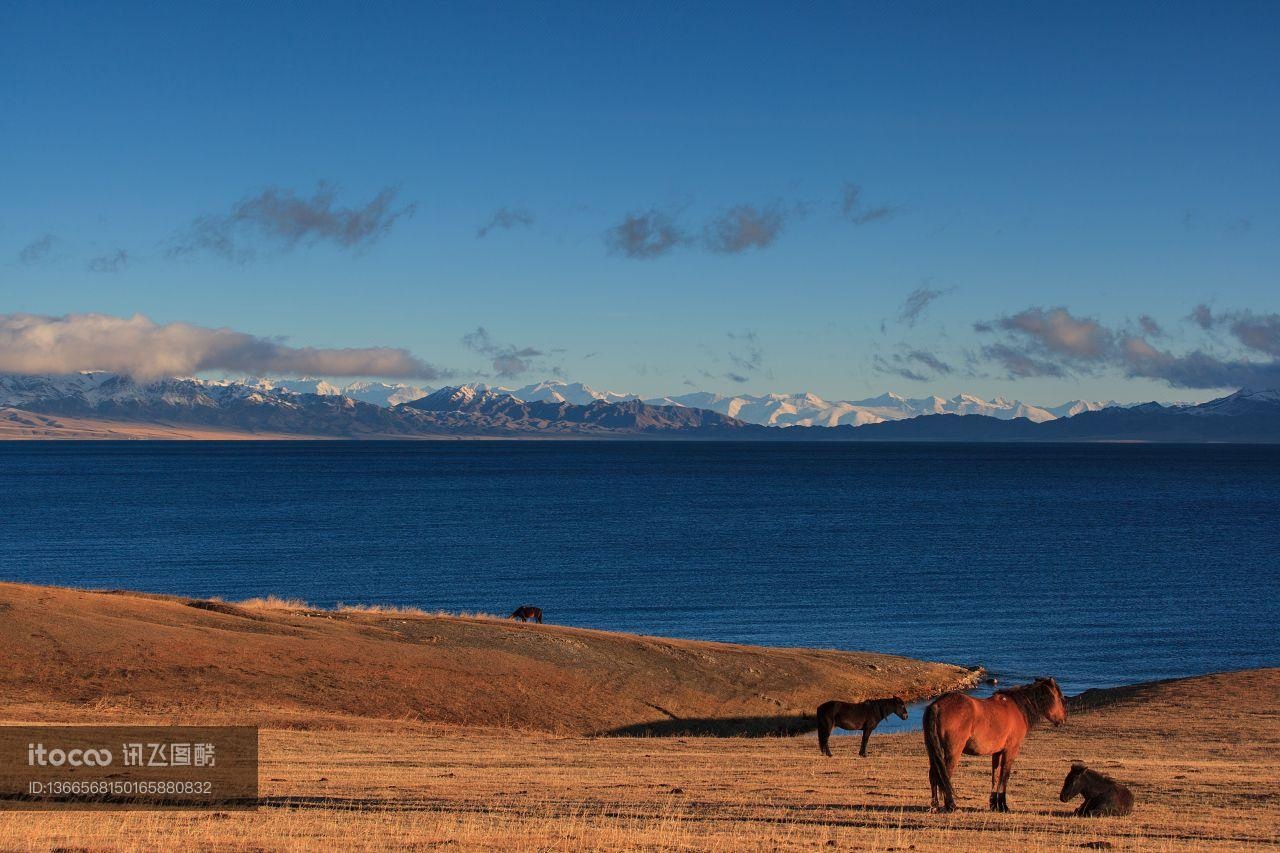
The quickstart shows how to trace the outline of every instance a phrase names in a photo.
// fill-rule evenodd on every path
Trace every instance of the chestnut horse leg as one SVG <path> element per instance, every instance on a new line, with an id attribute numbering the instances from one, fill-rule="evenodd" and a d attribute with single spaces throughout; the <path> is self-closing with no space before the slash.
<path id="1" fill-rule="evenodd" d="M 869 738 L 872 732 L 875 728 L 877 724 L 874 722 L 866 721 L 863 726 L 859 756 L 863 757 L 867 757 L 867 747 Z"/>
<path id="2" fill-rule="evenodd" d="M 963 747 L 949 752 L 946 766 L 946 770 L 948 779 L 954 779 L 956 769 L 959 763 Z M 952 790 L 949 789 L 944 800 L 944 809 L 948 812 L 954 812 L 957 807 Z"/>
<path id="3" fill-rule="evenodd" d="M 823 709 L 818 716 L 818 737 L 820 750 L 826 757 L 833 757 L 829 744 L 829 738 L 835 723 L 832 714 Z"/>
<path id="4" fill-rule="evenodd" d="M 990 810 L 994 811 L 998 810 L 999 804 L 999 787 L 1003 754 L 1002 752 L 997 752 L 992 754 L 992 770 L 991 791 L 989 799 L 989 806 Z"/>
<path id="5" fill-rule="evenodd" d="M 1005 813 L 1010 811 L 1007 800 L 1007 787 L 1011 771 L 1012 764 L 1019 751 L 1020 745 L 1007 747 L 1003 752 L 1003 756 L 1000 777 L 998 801 L 998 810 Z"/>

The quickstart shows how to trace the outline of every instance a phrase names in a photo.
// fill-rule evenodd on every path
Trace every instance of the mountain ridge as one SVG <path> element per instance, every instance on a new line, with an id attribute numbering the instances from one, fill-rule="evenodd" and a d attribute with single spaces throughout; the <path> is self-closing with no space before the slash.
<path id="1" fill-rule="evenodd" d="M 803 441 L 1160 441 L 1280 443 L 1280 392 L 1245 390 L 1199 405 L 1086 406 L 1072 415 L 1045 420 L 982 413 L 982 399 L 959 394 L 949 402 L 935 397 L 912 401 L 890 394 L 869 400 L 898 405 L 900 400 L 926 410 L 914 416 L 855 423 L 764 425 L 724 413 L 663 398 L 660 405 L 633 397 L 593 398 L 583 406 L 569 401 L 556 383 L 540 385 L 542 399 L 524 400 L 506 390 L 476 384 L 446 387 L 407 402 L 384 406 L 340 394 L 299 392 L 297 382 L 259 380 L 254 383 L 178 378 L 139 382 L 111 374 L 78 374 L 67 377 L 0 376 L 0 404 L 18 432 L 58 433 L 51 425 L 22 426 L 23 412 L 124 424 L 170 425 L 255 434 L 340 438 L 644 438 Z M 316 382 L 315 391 L 332 390 Z M 959 411 L 945 411 L 946 401 Z M 690 403 L 703 398 L 686 394 Z"/>
<path id="2" fill-rule="evenodd" d="M 1053 407 L 999 397 L 989 400 L 963 392 L 947 398 L 936 395 L 912 399 L 893 392 L 859 400 L 829 401 L 812 392 L 729 395 L 703 391 L 670 396 L 643 398 L 645 404 L 710 410 L 738 420 L 768 426 L 818 426 L 861 425 L 906 419 L 926 414 L 986 415 L 1009 420 L 1021 417 L 1038 422 L 1118 405 L 1115 401 L 1071 400 Z M 176 377 L 141 383 L 110 373 L 87 371 L 81 373 L 41 377 L 0 376 L 0 406 L 22 407 L 28 403 L 67 398 L 83 398 L 88 402 L 139 400 L 174 392 L 187 396 L 197 386 L 213 399 L 246 398 L 252 395 L 309 394 L 325 397 L 345 397 L 387 408 L 419 400 L 439 390 L 424 386 L 363 381 L 341 385 L 321 378 L 250 378 L 238 380 L 212 380 Z M 515 388 L 476 383 L 448 387 L 510 395 L 526 403 L 547 402 L 587 406 L 597 402 L 616 403 L 642 399 L 639 395 L 598 390 L 586 384 L 555 379 Z M 173 383 L 190 383 L 179 388 Z"/>

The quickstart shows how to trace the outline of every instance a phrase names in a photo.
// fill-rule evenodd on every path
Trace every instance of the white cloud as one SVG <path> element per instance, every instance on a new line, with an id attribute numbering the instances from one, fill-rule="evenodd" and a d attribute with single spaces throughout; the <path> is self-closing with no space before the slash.
<path id="1" fill-rule="evenodd" d="M 139 314 L 128 318 L 99 314 L 75 314 L 60 316 L 0 314 L 0 372 L 27 374 L 55 374 L 86 370 L 102 370 L 143 378 L 193 374 L 209 370 L 257 374 L 405 377 L 424 379 L 440 378 L 443 372 L 398 348 L 322 348 L 289 346 L 277 339 L 263 338 L 226 328 L 208 328 L 185 323 L 158 324 Z"/>

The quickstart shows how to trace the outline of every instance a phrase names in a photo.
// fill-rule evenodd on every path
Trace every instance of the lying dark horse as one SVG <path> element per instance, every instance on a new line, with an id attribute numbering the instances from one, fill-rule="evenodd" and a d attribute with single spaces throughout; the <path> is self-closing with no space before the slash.
<path id="1" fill-rule="evenodd" d="M 543 613 L 540 608 L 531 606 L 521 606 L 514 611 L 509 618 L 518 620 L 524 622 L 532 619 L 541 624 L 543 620 Z"/>
<path id="2" fill-rule="evenodd" d="M 987 699 L 976 699 L 960 693 L 951 693 L 938 698 L 926 708 L 923 720 L 924 739 L 929 758 L 932 808 L 953 811 L 956 807 L 951 777 L 961 755 L 992 755 L 992 789 L 989 802 L 992 811 L 1008 812 L 1007 787 L 1012 765 L 1028 732 L 1042 717 L 1059 726 L 1066 720 L 1067 710 L 1061 690 L 1053 678 L 1039 678 L 1032 684 L 1001 690 Z M 943 794 L 946 803 L 939 805 L 939 791 Z"/>
<path id="3" fill-rule="evenodd" d="M 1080 795 L 1084 795 L 1084 803 L 1074 812 L 1078 816 L 1092 817 L 1097 816 L 1122 816 L 1132 813 L 1134 798 L 1128 788 L 1105 775 L 1089 769 L 1079 762 L 1074 762 L 1071 769 L 1067 775 L 1059 799 L 1065 803 Z"/>
<path id="4" fill-rule="evenodd" d="M 834 700 L 823 703 L 817 708 L 818 736 L 820 750 L 828 757 L 833 756 L 829 746 L 829 737 L 833 728 L 862 731 L 860 755 L 866 757 L 869 737 L 878 724 L 891 714 L 896 714 L 905 721 L 908 715 L 904 701 L 896 697 L 853 703 Z"/>

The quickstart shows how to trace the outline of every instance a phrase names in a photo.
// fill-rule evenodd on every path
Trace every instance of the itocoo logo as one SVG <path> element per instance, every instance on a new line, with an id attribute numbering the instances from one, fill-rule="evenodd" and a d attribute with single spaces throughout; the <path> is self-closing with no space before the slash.
<path id="1" fill-rule="evenodd" d="M 110 765 L 114 759 L 110 749 L 84 749 L 76 748 L 65 750 L 57 748 L 47 749 L 43 743 L 28 743 L 28 766 L 51 766 L 58 767 L 103 766 Z"/>

